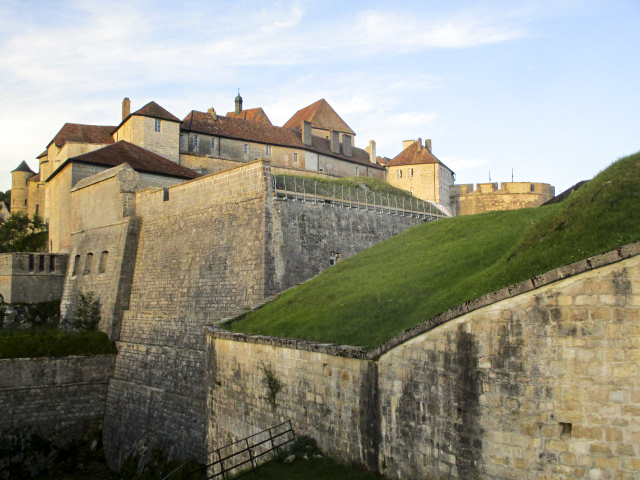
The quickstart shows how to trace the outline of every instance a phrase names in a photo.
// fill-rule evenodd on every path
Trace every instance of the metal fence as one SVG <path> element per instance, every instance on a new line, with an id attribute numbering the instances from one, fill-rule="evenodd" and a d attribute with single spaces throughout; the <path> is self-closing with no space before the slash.
<path id="1" fill-rule="evenodd" d="M 398 196 L 377 192 L 364 188 L 352 188 L 347 186 L 298 177 L 281 175 L 273 175 L 273 195 L 281 199 L 324 204 L 348 208 L 367 210 L 385 214 L 419 216 L 429 220 L 433 220 L 447 216 L 433 204 L 423 200 L 408 196 Z"/>
<path id="2" fill-rule="evenodd" d="M 191 478 L 192 474 L 197 474 L 202 471 L 202 465 L 198 465 L 194 470 L 197 461 L 206 459 L 206 476 L 199 478 L 218 479 L 239 478 L 258 469 L 262 465 L 266 464 L 276 458 L 279 449 L 295 440 L 295 435 L 290 420 L 212 451 L 200 458 L 187 461 L 166 476 L 162 480 L 174 479 L 179 473 L 182 478 Z"/>

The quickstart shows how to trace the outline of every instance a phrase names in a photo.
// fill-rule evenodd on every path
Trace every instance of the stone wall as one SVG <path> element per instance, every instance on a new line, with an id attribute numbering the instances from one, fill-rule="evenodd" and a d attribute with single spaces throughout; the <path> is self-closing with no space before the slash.
<path id="1" fill-rule="evenodd" d="M 88 357 L 73 356 L 56 358 L 32 358 L 0 359 L 0 450 L 0 478 L 10 478 L 3 475 L 13 472 L 34 470 L 34 454 L 30 450 L 45 442 L 56 447 L 62 447 L 82 437 L 88 429 L 102 422 L 105 409 L 108 377 L 112 374 L 115 358 L 112 354 Z M 46 458 L 38 458 L 38 462 L 46 466 Z"/>
<path id="2" fill-rule="evenodd" d="M 475 190 L 473 184 L 456 185 L 451 188 L 451 206 L 456 215 L 464 215 L 503 210 L 512 210 L 539 206 L 555 196 L 555 188 L 549 184 L 525 182 L 503 182 L 499 188 L 497 183 L 478 184 Z"/>
<path id="3" fill-rule="evenodd" d="M 547 479 L 552 478 L 637 478 L 640 470 L 640 258 L 640 243 L 570 265 L 473 301 L 431 319 L 371 352 L 299 341 L 258 337 L 208 330 L 208 449 L 291 418 L 297 431 L 314 436 L 329 453 L 345 461 L 357 461 L 392 478 L 462 479 L 515 478 Z M 265 402 L 264 365 L 272 369 L 283 385 L 274 408 Z"/>
<path id="4" fill-rule="evenodd" d="M 59 300 L 62 296 L 64 279 L 66 271 L 68 258 L 66 255 L 37 253 L 9 253 L 0 255 L 0 294 L 5 303 L 36 303 L 54 300 Z"/>

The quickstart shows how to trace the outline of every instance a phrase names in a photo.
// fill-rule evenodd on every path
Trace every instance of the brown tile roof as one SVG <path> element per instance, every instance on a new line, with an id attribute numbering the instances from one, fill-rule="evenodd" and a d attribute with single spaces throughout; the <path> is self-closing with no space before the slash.
<path id="1" fill-rule="evenodd" d="M 192 111 L 184 119 L 181 127 L 182 131 L 190 131 L 210 135 L 249 141 L 259 143 L 289 147 L 313 152 L 355 163 L 377 168 L 384 168 L 369 161 L 369 155 L 365 150 L 355 147 L 351 148 L 354 156 L 350 157 L 340 154 L 331 153 L 330 141 L 321 137 L 313 136 L 312 141 L 312 146 L 305 146 L 301 139 L 301 132 L 297 130 L 258 123 L 235 118 L 218 116 L 216 120 L 208 113 Z"/>
<path id="2" fill-rule="evenodd" d="M 129 115 L 135 115 L 151 117 L 176 122 L 180 122 L 180 119 L 169 112 L 154 101 L 151 101 L 141 108 Z"/>
<path id="3" fill-rule="evenodd" d="M 48 150 L 45 150 L 35 158 L 39 159 L 43 157 L 48 155 Z"/>
<path id="4" fill-rule="evenodd" d="M 61 129 L 49 143 L 47 147 L 54 143 L 59 149 L 67 142 L 87 143 L 92 144 L 112 144 L 114 141 L 112 135 L 115 126 L 103 126 L 89 125 L 69 123 L 65 123 Z"/>
<path id="5" fill-rule="evenodd" d="M 65 164 L 77 162 L 101 165 L 109 168 L 126 163 L 130 165 L 136 171 L 151 173 L 180 178 L 190 179 L 199 177 L 200 175 L 190 169 L 180 165 L 152 152 L 125 141 L 120 141 L 116 143 L 66 160 L 47 180 L 49 180 L 59 172 Z"/>
<path id="6" fill-rule="evenodd" d="M 338 131 L 353 135 L 355 135 L 355 133 L 328 103 L 325 99 L 322 99 L 296 112 L 283 126 L 284 127 L 295 129 L 301 129 L 301 125 L 303 120 L 311 122 L 313 128 Z"/>
<path id="7" fill-rule="evenodd" d="M 27 179 L 28 181 L 33 182 L 39 182 L 41 177 L 41 175 L 39 171 L 37 174 L 33 175 Z"/>
<path id="8" fill-rule="evenodd" d="M 240 111 L 240 113 L 230 112 L 226 114 L 227 117 L 238 118 L 249 121 L 266 124 L 272 126 L 272 124 L 266 114 L 262 108 L 259 107 Z"/>
<path id="9" fill-rule="evenodd" d="M 423 164 L 431 164 L 438 163 L 448 168 L 425 147 L 420 145 L 422 144 L 416 141 L 406 148 L 384 166 L 388 167 Z"/>

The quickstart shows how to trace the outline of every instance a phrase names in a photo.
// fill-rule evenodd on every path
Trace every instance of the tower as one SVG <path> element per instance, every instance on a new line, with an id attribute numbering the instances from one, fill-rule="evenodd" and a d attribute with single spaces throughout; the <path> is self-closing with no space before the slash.
<path id="1" fill-rule="evenodd" d="M 10 209 L 11 213 L 20 212 L 28 213 L 28 178 L 35 174 L 30 168 L 24 160 L 16 169 L 12 171 L 12 178 L 11 201 Z"/>
<path id="2" fill-rule="evenodd" d="M 242 111 L 242 103 L 243 101 L 241 96 L 240 95 L 239 91 L 238 89 L 238 94 L 235 98 L 235 113 L 238 114 Z"/>

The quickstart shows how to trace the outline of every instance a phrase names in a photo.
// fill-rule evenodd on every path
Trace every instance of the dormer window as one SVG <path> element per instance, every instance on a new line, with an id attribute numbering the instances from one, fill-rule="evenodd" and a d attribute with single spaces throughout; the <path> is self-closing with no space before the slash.
<path id="1" fill-rule="evenodd" d="M 155 119 L 155 124 L 154 126 L 155 132 L 160 132 L 161 130 L 161 120 L 157 119 Z"/>

